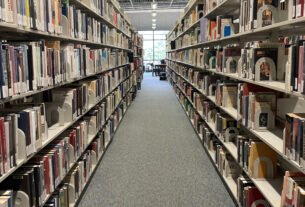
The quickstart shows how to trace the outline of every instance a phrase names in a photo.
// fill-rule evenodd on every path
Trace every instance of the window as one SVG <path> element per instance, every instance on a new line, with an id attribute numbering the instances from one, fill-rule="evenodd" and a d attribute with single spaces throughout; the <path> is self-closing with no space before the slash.
<path id="1" fill-rule="evenodd" d="M 143 35 L 143 39 L 144 59 L 144 63 L 145 65 L 153 63 L 156 64 L 160 63 L 160 59 L 161 60 L 166 58 L 166 35 L 169 31 L 139 31 L 139 34 Z"/>

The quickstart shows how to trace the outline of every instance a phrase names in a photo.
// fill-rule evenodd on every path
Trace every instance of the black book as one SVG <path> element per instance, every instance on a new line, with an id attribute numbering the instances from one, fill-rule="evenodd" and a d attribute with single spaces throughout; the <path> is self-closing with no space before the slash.
<path id="1" fill-rule="evenodd" d="M 9 144 L 9 152 L 10 168 L 15 167 L 17 163 L 16 146 L 16 136 L 17 136 L 15 132 L 16 132 L 16 121 L 17 117 L 13 114 L 5 117 L 5 121 L 8 122 L 9 126 L 9 140 L 8 138 Z"/>
<path id="2" fill-rule="evenodd" d="M 33 163 L 23 166 L 23 168 L 28 169 L 33 169 L 34 173 L 34 182 L 32 182 L 32 186 L 35 190 L 36 200 L 35 198 L 36 204 L 36 206 L 41 206 L 42 202 L 42 198 L 43 192 L 45 188 L 45 184 L 44 183 L 45 181 L 44 174 L 41 174 L 44 172 L 43 163 L 37 162 L 38 163 Z"/>
<path id="3" fill-rule="evenodd" d="M 18 128 L 23 131 L 24 134 L 26 139 L 26 144 L 27 148 L 31 143 L 31 140 L 29 126 L 29 113 L 24 111 L 21 111 L 17 114 L 19 114 L 18 121 Z"/>
<path id="4" fill-rule="evenodd" d="M 34 178 L 33 169 L 25 169 L 17 172 L 8 179 L 7 179 L 3 185 L 4 188 L 11 188 L 15 191 L 21 191 L 27 194 L 27 195 L 29 199 L 29 206 L 34 206 L 34 205 L 36 202 L 36 198 L 35 189 L 32 188 L 32 184 L 34 184 L 35 183 L 33 179 Z M 26 202 L 26 200 L 22 200 L 19 202 Z"/>
<path id="5" fill-rule="evenodd" d="M 33 63 L 33 51 L 34 49 L 30 43 L 28 50 L 28 56 L 27 54 L 28 60 L 28 67 L 29 83 L 29 89 L 30 91 L 33 90 L 33 85 L 34 77 L 33 70 L 34 72 Z"/>

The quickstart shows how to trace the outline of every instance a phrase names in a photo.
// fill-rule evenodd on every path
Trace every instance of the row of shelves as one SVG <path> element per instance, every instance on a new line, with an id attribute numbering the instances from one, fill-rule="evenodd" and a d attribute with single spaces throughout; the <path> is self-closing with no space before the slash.
<path id="1" fill-rule="evenodd" d="M 82 44 L 89 46 L 93 48 L 108 48 L 117 49 L 130 52 L 132 51 L 131 49 L 119 47 L 112 45 L 104 44 L 92 41 L 75 38 L 66 36 L 62 34 L 52 34 L 48 32 L 46 32 L 25 28 L 21 27 L 17 25 L 3 22 L 0 22 L 0 29 L 2 33 L 2 35 L 7 33 L 7 34 L 9 38 L 18 39 L 30 39 L 32 40 L 34 38 L 39 39 L 43 39 L 48 38 L 48 40 L 57 40 L 71 43 Z M 15 36 L 10 36 L 13 35 Z"/>
<path id="2" fill-rule="evenodd" d="M 183 13 L 181 17 L 179 17 L 178 22 L 186 16 L 191 10 L 199 1 L 198 0 L 194 0 L 191 2 L 190 0 L 189 3 L 191 5 L 189 5 L 187 10 Z M 173 28 L 172 28 L 168 34 L 169 37 L 172 33 L 173 33 L 175 29 L 178 25 L 178 23 L 176 23 Z"/>
<path id="3" fill-rule="evenodd" d="M 184 62 L 171 59 L 166 59 L 175 63 L 176 63 L 191 67 L 205 72 L 209 72 L 213 74 L 215 74 L 237 80 L 253 84 L 281 92 L 298 97 L 304 98 L 305 100 L 305 95 L 299 92 L 293 91 L 289 91 L 285 89 L 285 84 L 284 82 L 274 81 L 256 81 L 245 78 L 238 77 L 238 73 L 234 74 L 221 72 L 217 72 L 216 69 L 207 69 L 190 64 Z"/>
<path id="4" fill-rule="evenodd" d="M 283 151 L 283 145 L 284 145 L 282 137 L 283 135 L 283 131 L 282 129 L 276 128 L 270 131 L 259 131 L 247 128 L 241 123 L 240 122 L 240 126 L 247 131 L 257 137 L 263 141 L 274 150 L 287 162 L 292 166 L 298 170 L 305 173 L 305 169 L 302 168 L 299 164 L 294 161 L 287 158 Z M 183 79 L 195 89 L 210 100 L 211 101 L 219 108 L 231 117 L 238 121 L 237 116 L 237 110 L 234 108 L 227 108 L 222 106 L 218 106 L 216 103 L 215 97 L 213 96 L 206 96 L 204 92 L 196 86 L 183 76 L 175 71 L 173 68 L 168 67 L 168 68 Z M 237 157 L 237 154 L 236 156 L 233 157 Z"/>
<path id="5" fill-rule="evenodd" d="M 87 5 L 83 2 L 85 1 L 77 0 L 70 0 L 71 3 L 75 4 L 76 7 L 82 10 L 87 12 L 95 18 L 99 20 L 103 23 L 104 23 L 113 28 L 115 28 L 120 32 L 129 38 L 130 38 L 130 34 L 128 34 L 120 28 L 119 28 L 109 21 L 109 20 L 97 13 Z M 125 19 L 126 20 L 126 14 L 119 9 L 116 4 L 116 3 L 112 1 L 108 1 L 111 2 L 114 7 Z M 125 22 L 128 22 L 130 25 L 130 22 L 128 21 Z"/>
<path id="6" fill-rule="evenodd" d="M 203 42 L 192 45 L 185 47 L 180 48 L 167 51 L 169 53 L 188 49 L 195 48 L 214 46 L 220 45 L 224 45 L 232 43 L 239 43 L 252 41 L 256 40 L 265 40 L 275 36 L 279 37 L 282 36 L 288 36 L 294 34 L 298 34 L 302 32 L 302 29 L 305 22 L 305 17 L 301 17 L 301 18 L 294 19 L 272 24 L 272 25 L 267 26 L 243 32 L 242 32 L 226 37 L 215 40 Z"/>
<path id="7" fill-rule="evenodd" d="M 232 12 L 234 13 L 238 13 L 240 4 L 240 1 L 238 0 L 225 0 L 212 10 L 204 16 L 192 24 L 184 31 L 177 35 L 175 38 L 171 39 L 173 41 L 177 39 L 185 34 L 189 33 L 191 30 L 200 25 L 200 19 L 205 18 L 209 19 L 216 18 L 216 16 L 221 15 L 231 14 Z M 168 36 L 171 34 L 170 32 Z M 238 9 L 235 8 L 238 7 Z M 237 14 L 233 15 L 236 16 L 236 15 Z M 175 28 L 177 26 L 176 24 Z M 200 2 L 195 2 L 198 3 Z M 194 5 L 196 5 L 195 3 Z"/>
<path id="8" fill-rule="evenodd" d="M 106 73 L 111 71 L 122 67 L 128 66 L 131 64 L 129 63 L 107 69 L 97 73 L 82 77 L 77 78 L 71 81 L 66 82 L 51 86 L 42 88 L 37 90 L 24 93 L 16 95 L 3 99 L 0 100 L 0 104 L 4 104 L 4 103 L 12 101 L 23 98 L 37 94 L 38 94 L 45 91 L 54 89 L 62 86 L 76 82 L 91 77 L 101 74 Z"/>
<path id="9" fill-rule="evenodd" d="M 115 87 L 96 103 L 89 107 L 87 111 L 80 116 L 76 118 L 76 119 L 69 123 L 64 124 L 63 126 L 59 126 L 59 124 L 56 124 L 49 128 L 48 131 L 48 140 L 43 143 L 41 148 L 34 153 L 29 156 L 19 163 L 14 167 L 12 168 L 6 173 L 2 176 L 0 178 L 0 183 L 6 179 L 6 178 L 12 174 L 19 168 L 26 163 L 37 154 L 44 148 L 47 146 L 60 135 L 84 116 L 92 109 L 98 104 L 102 101 L 106 99 L 108 95 L 109 95 L 115 90 L 124 82 L 128 80 L 131 76 L 128 77 L 122 81 Z"/>
<path id="10" fill-rule="evenodd" d="M 67 173 L 55 188 L 56 190 L 60 185 L 65 179 L 65 178 L 71 171 L 77 163 L 78 160 L 86 153 L 87 149 L 91 144 L 94 140 L 94 138 L 98 135 L 99 131 L 95 133 L 97 134 L 92 135 L 89 140 L 90 140 L 87 145 L 84 149 L 85 149 L 83 153 L 76 159 L 74 163 L 72 163 Z M 115 112 L 131 89 L 133 87 L 130 87 L 127 92 L 126 94 L 120 101 L 114 109 L 107 118 L 104 125 L 108 122 L 111 117 L 111 115 Z M 45 204 L 53 194 L 54 192 L 53 193 L 48 195 L 42 205 L 43 207 Z M 105 150 L 102 154 L 101 158 L 99 159 L 101 160 L 104 154 L 108 148 L 109 145 L 112 139 L 111 139 L 109 143 L 106 144 Z M 98 164 L 97 164 L 94 169 L 93 171 L 94 173 L 95 169 L 100 165 Z M 90 183 L 89 179 L 88 181 L 85 185 L 85 186 L 89 184 L 87 183 Z M 95 174 L 93 173 L 91 173 L 90 178 Z M 114 133 L 115 133 L 118 127 L 114 129 Z M 120 120 L 121 123 L 123 116 Z M 83 188 L 82 194 L 83 192 L 85 188 Z M 81 197 L 80 195 L 78 199 Z M 77 200 L 76 204 L 78 202 Z M 124 116 L 125 112 L 123 115 Z M 98 162 L 99 164 L 99 161 Z"/>
<path id="11" fill-rule="evenodd" d="M 243 169 L 242 166 L 240 166 L 243 171 L 252 181 L 265 197 L 271 205 L 275 207 L 280 206 L 281 202 L 281 196 L 283 177 L 279 175 L 275 180 L 257 179 L 251 178 L 247 170 Z M 234 144 L 229 142 L 225 142 L 217 136 L 218 139 L 232 156 L 238 164 L 237 155 L 237 148 Z M 237 201 L 237 185 L 233 179 L 231 179 L 223 177 L 224 180 L 231 191 L 232 194 Z M 204 121 L 203 112 L 197 110 L 195 106 L 178 84 L 172 79 L 174 83 L 180 91 L 181 91 L 191 104 L 192 106 L 200 116 Z M 209 122 L 205 122 L 213 132 L 216 136 L 216 127 L 214 123 Z M 215 161 L 213 152 L 209 150 L 203 145 L 209 154 L 209 155 L 213 161 Z M 195 130 L 198 136 L 202 138 L 202 135 L 198 134 L 196 130 Z M 194 121 L 190 120 L 192 124 L 193 128 L 193 122 Z"/>

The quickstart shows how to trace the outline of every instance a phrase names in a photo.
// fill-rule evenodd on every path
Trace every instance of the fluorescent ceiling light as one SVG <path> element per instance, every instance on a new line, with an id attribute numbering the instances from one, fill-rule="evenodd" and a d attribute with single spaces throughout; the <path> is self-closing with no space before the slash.
<path id="1" fill-rule="evenodd" d="M 156 23 L 152 23 L 152 26 L 155 27 L 156 27 Z"/>
<path id="2" fill-rule="evenodd" d="M 156 17 L 157 15 L 156 11 L 153 11 L 152 13 L 152 17 Z"/>
<path id="3" fill-rule="evenodd" d="M 155 28 L 157 27 L 152 27 L 153 30 L 157 29 Z"/>
<path id="4" fill-rule="evenodd" d="M 152 19 L 152 22 L 155 23 L 156 23 L 156 19 Z"/>
<path id="5" fill-rule="evenodd" d="M 158 3 L 155 2 L 151 3 L 151 6 L 154 11 L 157 7 L 157 4 Z"/>

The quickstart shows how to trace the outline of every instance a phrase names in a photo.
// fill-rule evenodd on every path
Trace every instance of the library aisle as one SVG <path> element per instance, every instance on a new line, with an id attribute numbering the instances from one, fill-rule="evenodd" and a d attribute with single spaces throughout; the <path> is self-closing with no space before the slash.
<path id="1" fill-rule="evenodd" d="M 150 73 L 145 74 L 141 90 L 138 94 L 136 99 L 129 109 L 116 134 L 114 139 L 89 185 L 79 205 L 83 207 L 92 206 L 203 206 L 235 206 L 195 133 L 180 105 L 170 84 L 166 81 L 160 81 Z"/>

